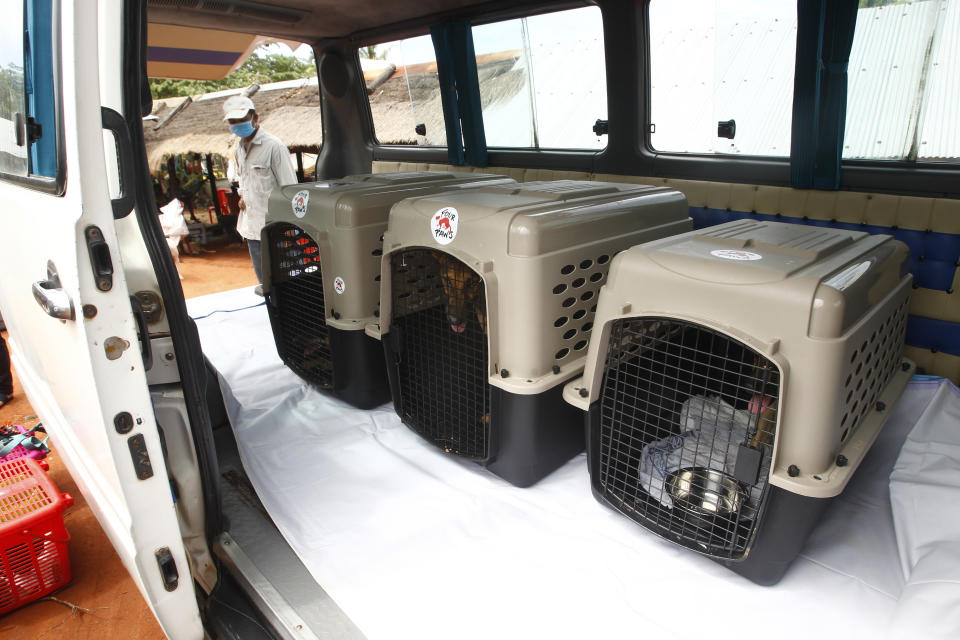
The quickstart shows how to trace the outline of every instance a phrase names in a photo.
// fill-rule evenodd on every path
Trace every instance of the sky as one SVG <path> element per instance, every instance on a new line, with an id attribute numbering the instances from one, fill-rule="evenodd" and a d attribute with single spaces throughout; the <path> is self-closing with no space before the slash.
<path id="1" fill-rule="evenodd" d="M 23 61 L 23 30 L 22 3 L 11 3 L 11 5 L 4 8 L 3 20 L 0 20 L 0 66 L 5 68 L 12 62 L 22 67 Z"/>
<path id="2" fill-rule="evenodd" d="M 527 19 L 527 26 L 530 31 L 548 32 L 559 41 L 575 42 L 584 33 L 602 33 L 600 10 L 594 6 L 575 9 L 531 17 Z M 516 49 L 523 47 L 523 37 L 520 19 L 515 19 L 473 27 L 475 53 L 478 55 Z M 435 61 L 435 55 L 430 35 L 403 40 L 401 46 L 399 42 L 384 43 L 377 48 L 377 55 L 384 55 L 388 61 L 398 65 Z"/>

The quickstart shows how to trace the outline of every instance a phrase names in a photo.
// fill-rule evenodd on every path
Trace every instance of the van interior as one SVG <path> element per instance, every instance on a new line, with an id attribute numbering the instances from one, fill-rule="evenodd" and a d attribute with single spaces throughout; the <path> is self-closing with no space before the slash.
<path id="1" fill-rule="evenodd" d="M 517 603 L 532 595 L 510 585 L 515 575 L 474 588 L 417 581 L 418 560 L 410 560 L 405 577 L 364 574 L 336 600 L 291 538 L 294 526 L 313 527 L 317 547 L 336 525 L 320 513 L 302 514 L 279 525 L 264 498 L 261 460 L 255 479 L 230 417 L 242 414 L 261 430 L 260 415 L 278 421 L 264 396 L 252 407 L 222 363 L 237 362 L 224 343 L 206 355 L 219 327 L 205 323 L 219 308 L 188 305 L 158 224 L 146 150 L 157 126 L 176 106 L 150 97 L 148 70 L 155 64 L 203 65 L 215 59 L 214 37 L 163 43 L 150 39 L 167 28 L 309 44 L 316 58 L 316 83 L 294 87 L 304 101 L 288 108 L 297 128 L 322 141 L 313 170 L 301 171 L 303 184 L 366 174 L 435 171 L 503 176 L 521 183 L 567 180 L 663 187 L 683 194 L 695 230 L 737 221 L 774 222 L 893 236 L 910 249 L 903 271 L 912 275 L 904 354 L 922 373 L 960 383 L 960 189 L 960 57 L 952 31 L 960 22 L 960 0 L 830 2 L 823 0 L 728 2 L 654 0 L 575 2 L 428 0 L 410 3 L 330 0 L 128 0 L 123 13 L 123 110 L 135 191 L 132 216 L 119 222 L 128 281 L 142 304 L 163 307 L 146 326 L 154 365 L 147 373 L 192 575 L 202 617 L 211 636 L 245 638 L 346 638 L 407 636 L 421 624 L 426 638 L 450 621 L 441 593 L 460 588 L 482 622 L 465 620 L 446 637 L 474 637 L 474 628 L 512 638 L 558 628 L 558 619 L 579 632 L 590 632 L 567 610 L 541 628 L 516 611 L 491 610 L 484 590 L 499 591 Z M 656 633 L 710 634 L 756 633 L 764 606 L 750 607 L 754 586 L 740 580 L 714 596 L 670 577 L 671 565 L 653 563 L 648 576 L 696 612 L 695 598 L 728 599 L 733 623 L 667 619 Z M 366 513 L 384 535 L 367 541 L 375 558 L 378 546 L 416 549 L 423 567 L 440 565 L 482 575 L 483 557 L 428 557 L 401 518 L 378 502 L 379 512 Z M 291 512 L 304 492 L 322 492 L 327 470 L 313 486 L 292 486 L 300 472 L 276 479 L 271 506 L 287 492 Z M 395 607 L 355 616 L 365 583 L 371 595 L 397 588 Z M 423 518 L 448 504 L 427 484 L 415 484 L 409 494 Z M 605 614 L 598 599 L 584 603 L 598 630 L 609 632 L 624 620 L 614 606 Z M 333 423 L 351 418 L 309 403 L 297 409 Z M 563 549 L 556 548 L 557 567 L 543 567 L 544 575 L 563 583 Z M 277 441 L 276 449 L 322 447 L 323 440 Z M 860 619 L 836 610 L 827 617 L 846 629 Z M 460 529 L 454 549 L 469 553 L 471 530 Z M 471 484 L 458 487 L 465 501 L 484 494 Z M 776 597 L 785 612 L 795 582 Z M 625 533 L 642 534 L 627 518 L 617 518 Z M 725 570 L 705 562 L 695 568 L 711 575 Z M 612 595 L 610 583 L 581 587 Z M 597 550 L 598 557 L 617 563 L 611 550 Z M 824 533 L 856 546 L 840 530 Z M 239 345 L 249 335 L 240 330 L 229 338 Z M 158 354 L 177 352 L 174 365 Z M 234 300 L 237 310 L 250 302 L 242 296 Z M 385 492 L 392 479 L 376 476 Z M 482 508 L 465 519 L 484 520 Z M 569 527 L 583 514 L 571 509 Z M 645 607 L 642 589 L 633 607 Z M 317 466 L 336 462 L 319 455 Z M 331 574 L 348 570 L 333 562 Z"/>

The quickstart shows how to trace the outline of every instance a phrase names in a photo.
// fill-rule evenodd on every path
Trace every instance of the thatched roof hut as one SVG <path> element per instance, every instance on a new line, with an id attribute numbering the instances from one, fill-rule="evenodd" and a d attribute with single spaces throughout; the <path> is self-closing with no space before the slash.
<path id="1" fill-rule="evenodd" d="M 369 96 L 377 141 L 386 144 L 446 145 L 444 122 L 435 62 L 399 68 Z M 173 98 L 154 101 L 153 115 L 157 118 L 144 121 L 144 135 L 150 168 L 160 168 L 166 155 L 210 152 L 229 158 L 236 140 L 222 120 L 222 103 L 240 90 L 198 96 L 166 122 L 167 118 L 186 98 Z M 252 98 L 264 128 L 282 140 L 292 152 L 317 153 L 322 143 L 321 112 L 316 78 L 264 85 Z M 508 51 L 479 57 L 478 64 L 484 110 L 515 98 L 525 86 L 526 71 L 518 51 Z M 418 136 L 415 130 L 418 123 L 426 126 L 426 136 Z M 366 73 L 367 83 L 379 74 L 377 69 Z"/>
<path id="2" fill-rule="evenodd" d="M 398 68 L 392 77 L 369 97 L 375 126 L 375 134 L 378 141 L 384 144 L 413 144 L 446 146 L 446 136 L 436 63 L 425 63 Z M 525 86 L 526 70 L 517 64 L 521 54 L 520 49 L 479 56 L 477 61 L 482 103 L 484 109 L 515 96 Z M 414 130 L 419 123 L 425 125 L 426 135 L 418 138 Z"/>
<path id="3" fill-rule="evenodd" d="M 193 100 L 165 124 L 157 128 L 186 98 L 155 100 L 153 113 L 158 120 L 145 120 L 143 128 L 149 166 L 154 169 L 160 167 L 165 155 L 196 153 L 204 154 L 211 153 L 229 157 L 236 140 L 223 120 L 222 103 L 230 96 L 240 92 L 232 91 L 202 96 Z M 264 128 L 283 140 L 292 152 L 300 151 L 314 153 L 319 150 L 322 140 L 319 95 L 315 78 L 298 81 L 279 83 L 262 88 L 252 98 Z"/>

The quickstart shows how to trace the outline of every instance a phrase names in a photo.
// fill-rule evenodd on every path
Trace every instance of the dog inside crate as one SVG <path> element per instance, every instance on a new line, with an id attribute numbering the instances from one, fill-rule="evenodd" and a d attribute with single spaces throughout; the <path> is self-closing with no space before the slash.
<path id="1" fill-rule="evenodd" d="M 322 388 L 330 388 L 334 384 L 329 334 L 325 319 L 325 306 L 319 249 L 315 241 L 301 229 L 289 224 L 277 224 L 270 227 L 269 238 L 272 259 L 270 264 L 274 304 L 269 306 L 279 354 L 296 373 Z"/>
<path id="2" fill-rule="evenodd" d="M 411 249 L 394 254 L 391 259 L 393 320 L 390 333 L 401 347 L 397 353 L 401 396 L 398 409 L 402 419 L 423 437 L 447 452 L 479 460 L 488 459 L 490 450 L 490 404 L 488 387 L 488 355 L 485 289 L 482 278 L 465 264 L 449 254 L 429 249 Z"/>
<path id="3" fill-rule="evenodd" d="M 717 557 L 732 558 L 743 557 L 755 529 L 766 489 L 776 421 L 780 373 L 769 360 L 730 337 L 698 325 L 661 318 L 630 318 L 617 321 L 612 328 L 603 389 L 604 401 L 601 415 L 599 479 L 605 493 L 635 520 L 684 545 Z"/>

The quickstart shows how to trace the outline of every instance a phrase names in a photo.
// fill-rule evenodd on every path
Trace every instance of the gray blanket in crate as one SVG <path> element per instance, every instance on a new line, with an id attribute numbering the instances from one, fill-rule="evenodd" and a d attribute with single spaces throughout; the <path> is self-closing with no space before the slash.
<path id="1" fill-rule="evenodd" d="M 738 410 L 717 396 L 699 396 L 691 396 L 683 403 L 680 414 L 680 433 L 646 445 L 642 451 L 639 473 L 640 486 L 667 508 L 672 508 L 673 503 L 665 482 L 671 473 L 681 468 L 706 467 L 733 475 L 739 446 L 747 440 L 747 431 L 753 416 L 748 410 Z M 751 492 L 751 498 L 757 500 L 762 490 L 755 486 Z"/>

